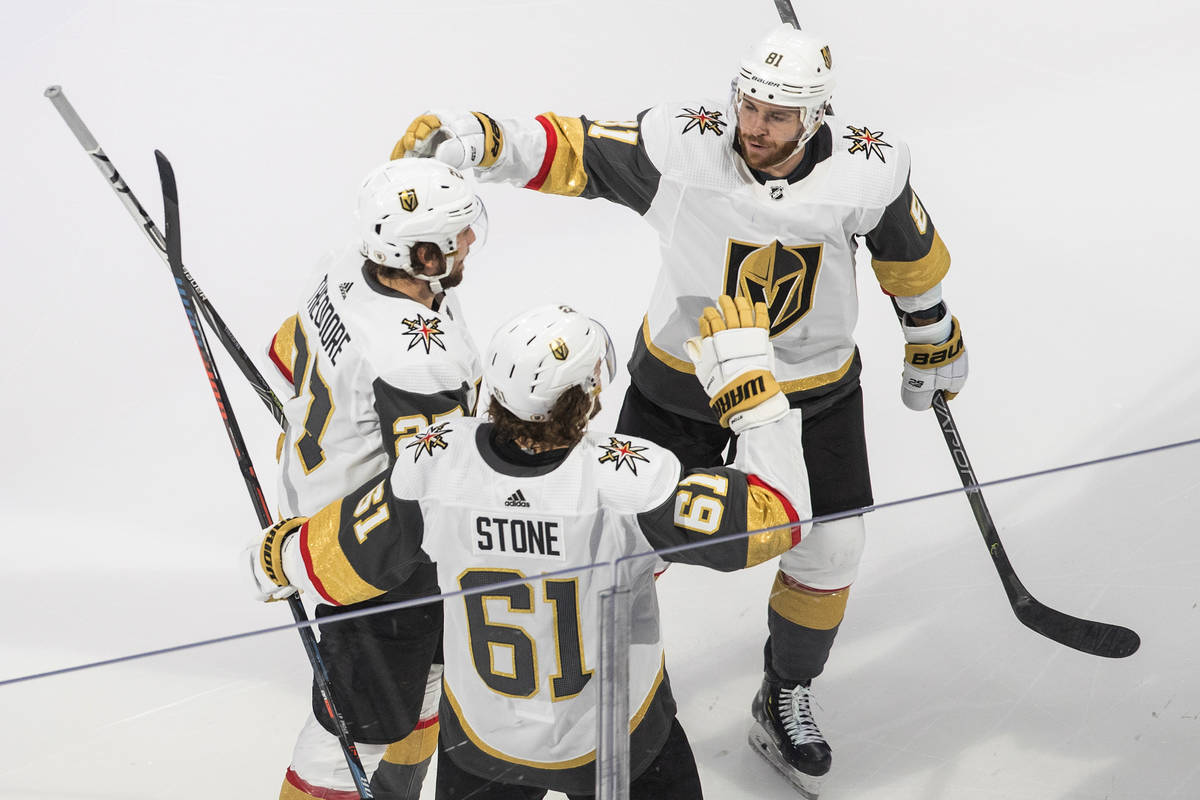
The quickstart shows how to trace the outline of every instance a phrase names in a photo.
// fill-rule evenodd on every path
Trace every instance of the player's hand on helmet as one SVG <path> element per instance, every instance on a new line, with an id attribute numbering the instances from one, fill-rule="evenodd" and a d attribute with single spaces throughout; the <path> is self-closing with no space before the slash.
<path id="1" fill-rule="evenodd" d="M 307 517 L 295 517 L 282 520 L 254 537 L 253 542 L 243 550 L 243 558 L 250 568 L 255 590 L 254 598 L 265 603 L 284 599 L 299 591 L 289 580 L 284 570 L 284 549 L 291 536 L 307 521 Z"/>
<path id="2" fill-rule="evenodd" d="M 476 167 L 487 168 L 496 162 L 503 145 L 503 135 L 498 124 L 481 112 L 442 111 L 426 111 L 412 122 L 394 148 L 390 158 L 415 157 L 431 157 L 459 170 Z"/>
<path id="3" fill-rule="evenodd" d="M 922 325 L 912 324 L 911 317 L 902 318 L 902 327 L 907 344 L 902 374 L 901 399 L 907 407 L 914 410 L 924 410 L 931 407 L 934 392 L 943 391 L 948 401 L 963 389 L 968 373 L 968 361 L 958 320 L 950 315 L 943 304 L 940 308 L 942 314 L 933 324 Z"/>
<path id="4" fill-rule="evenodd" d="M 788 413 L 789 405 L 774 376 L 774 349 L 769 337 L 769 315 L 765 304 L 760 302 L 752 306 L 747 298 L 722 295 L 718 300 L 718 307 L 706 307 L 699 318 L 700 335 L 686 340 L 686 352 L 695 366 L 697 378 L 711 399 L 710 406 L 722 425 L 737 433 L 780 419 Z"/>

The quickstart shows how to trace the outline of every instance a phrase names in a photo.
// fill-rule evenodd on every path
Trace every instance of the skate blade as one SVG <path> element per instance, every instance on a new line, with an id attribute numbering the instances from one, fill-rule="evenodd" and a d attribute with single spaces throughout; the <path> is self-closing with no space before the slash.
<path id="1" fill-rule="evenodd" d="M 772 739 L 767 735 L 756 725 L 751 730 L 748 737 L 748 741 L 751 748 L 760 755 L 787 779 L 805 800 L 817 800 L 826 776 L 812 776 L 797 770 L 787 763 Z"/>

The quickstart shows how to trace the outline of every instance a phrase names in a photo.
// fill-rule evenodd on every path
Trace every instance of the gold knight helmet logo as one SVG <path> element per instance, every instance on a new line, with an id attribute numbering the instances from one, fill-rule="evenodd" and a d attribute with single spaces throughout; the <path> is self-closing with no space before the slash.
<path id="1" fill-rule="evenodd" d="M 728 245 L 724 293 L 734 296 L 745 296 L 752 302 L 764 302 L 768 307 L 770 319 L 770 336 L 774 337 L 791 327 L 810 311 L 823 253 L 823 245 L 783 245 L 777 240 L 767 244 L 730 240 Z"/>
<path id="2" fill-rule="evenodd" d="M 569 356 L 569 349 L 564 339 L 560 337 L 551 341 L 548 346 L 552 354 L 556 360 L 563 361 Z"/>
<path id="3" fill-rule="evenodd" d="M 406 212 L 412 212 L 417 208 L 419 201 L 416 193 L 414 189 L 407 189 L 399 192 L 400 205 Z"/>

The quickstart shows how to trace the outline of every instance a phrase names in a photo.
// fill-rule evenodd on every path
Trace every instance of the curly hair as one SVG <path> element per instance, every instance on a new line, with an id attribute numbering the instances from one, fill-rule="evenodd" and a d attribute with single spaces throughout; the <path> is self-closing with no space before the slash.
<path id="1" fill-rule="evenodd" d="M 492 395 L 487 412 L 494 425 L 497 438 L 501 440 L 532 444 L 547 449 L 570 447 L 581 440 L 586 430 L 588 422 L 599 410 L 599 400 L 594 400 L 582 387 L 576 386 L 563 392 L 549 412 L 547 421 L 541 422 L 531 422 L 519 418 L 503 406 Z"/>

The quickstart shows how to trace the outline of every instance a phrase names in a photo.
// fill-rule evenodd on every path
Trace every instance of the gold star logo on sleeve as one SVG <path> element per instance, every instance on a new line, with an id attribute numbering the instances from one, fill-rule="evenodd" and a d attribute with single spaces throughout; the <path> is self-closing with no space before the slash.
<path id="1" fill-rule="evenodd" d="M 718 136 L 722 135 L 724 127 L 728 124 L 722 117 L 722 112 L 718 110 L 710 111 L 701 106 L 697 109 L 684 108 L 682 113 L 675 117 L 689 120 L 681 132 L 686 133 L 696 128 L 702 136 L 707 131 L 712 131 Z"/>
<path id="2" fill-rule="evenodd" d="M 848 151 L 851 155 L 863 151 L 867 160 L 873 155 L 877 155 L 880 161 L 886 163 L 882 150 L 883 146 L 889 148 L 893 146 L 882 139 L 883 131 L 873 132 L 867 127 L 859 128 L 847 125 L 852 134 L 841 137 L 854 142 Z"/>
<path id="3" fill-rule="evenodd" d="M 422 455 L 427 454 L 431 455 L 435 449 L 446 449 L 448 445 L 444 437 L 452 431 L 449 427 L 449 423 L 443 423 L 429 427 L 416 434 L 412 442 L 406 445 L 406 449 L 413 450 L 413 461 L 416 462 Z"/>
<path id="4" fill-rule="evenodd" d="M 619 471 L 622 465 L 627 466 L 633 474 L 637 474 L 637 461 L 648 462 L 648 458 L 640 454 L 649 448 L 633 445 L 632 441 L 621 442 L 618 438 L 610 436 L 609 445 L 600 445 L 605 452 L 598 458 L 599 463 L 613 463 L 615 471 Z"/>

